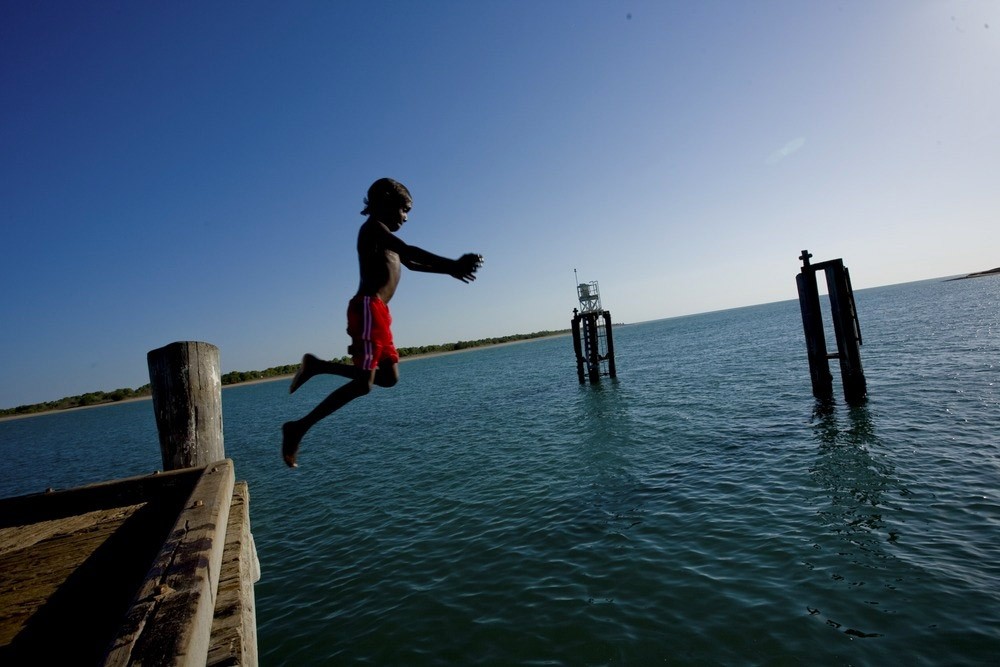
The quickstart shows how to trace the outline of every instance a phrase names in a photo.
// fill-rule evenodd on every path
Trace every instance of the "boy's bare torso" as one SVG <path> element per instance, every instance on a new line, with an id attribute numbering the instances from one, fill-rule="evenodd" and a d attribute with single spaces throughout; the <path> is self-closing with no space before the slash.
<path id="1" fill-rule="evenodd" d="M 391 248 L 402 242 L 390 232 L 385 225 L 374 219 L 370 219 L 360 228 L 357 245 L 360 274 L 358 294 L 365 296 L 376 296 L 388 304 L 395 292 L 400 279 L 402 266 L 399 254 Z"/>

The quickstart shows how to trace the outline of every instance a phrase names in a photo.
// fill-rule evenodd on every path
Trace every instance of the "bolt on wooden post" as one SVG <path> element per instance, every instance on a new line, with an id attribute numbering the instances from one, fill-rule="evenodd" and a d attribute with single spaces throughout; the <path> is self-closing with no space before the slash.
<path id="1" fill-rule="evenodd" d="M 147 353 L 153 403 L 164 469 L 169 470 L 204 466 L 225 459 L 223 436 L 219 350 L 216 346 L 202 342 L 175 342 Z"/>

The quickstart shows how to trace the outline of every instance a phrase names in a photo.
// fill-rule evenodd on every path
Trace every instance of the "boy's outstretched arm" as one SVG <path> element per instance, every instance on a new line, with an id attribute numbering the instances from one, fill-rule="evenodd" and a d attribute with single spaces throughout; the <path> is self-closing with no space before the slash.
<path id="1" fill-rule="evenodd" d="M 414 246 L 407 245 L 399 254 L 401 263 L 410 270 L 448 275 L 467 283 L 475 280 L 475 273 L 482 266 L 483 260 L 482 256 L 474 253 L 468 253 L 455 260 L 450 259 L 439 256 Z"/>

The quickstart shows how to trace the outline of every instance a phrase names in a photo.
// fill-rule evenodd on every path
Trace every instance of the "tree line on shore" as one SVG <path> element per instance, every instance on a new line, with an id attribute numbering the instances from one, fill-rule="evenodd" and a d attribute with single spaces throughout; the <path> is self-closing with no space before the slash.
<path id="1" fill-rule="evenodd" d="M 0 417 L 18 416 L 119 402 L 130 399 L 147 397 L 151 395 L 151 386 L 147 384 L 135 389 L 121 388 L 109 392 L 96 391 L 42 403 L 18 406 L 14 408 L 0 409 Z M 452 343 L 413 347 L 398 348 L 399 358 L 454 351 L 563 334 L 569 329 L 558 331 L 540 331 L 527 334 L 519 334 L 468 341 L 459 341 Z M 223 386 L 290 375 L 298 371 L 299 364 L 272 367 L 264 370 L 244 371 L 232 371 L 221 376 L 220 380 Z M 345 356 L 334 360 L 343 363 L 352 363 L 350 357 Z"/>

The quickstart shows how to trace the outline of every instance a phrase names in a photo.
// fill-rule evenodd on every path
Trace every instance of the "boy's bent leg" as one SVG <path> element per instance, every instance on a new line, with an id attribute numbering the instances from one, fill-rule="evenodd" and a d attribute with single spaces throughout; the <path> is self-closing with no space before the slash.
<path id="1" fill-rule="evenodd" d="M 293 393 L 303 384 L 316 374 L 314 370 L 314 362 L 320 361 L 313 355 L 307 352 L 302 359 L 299 368 L 293 378 L 289 387 L 289 394 Z"/>
<path id="2" fill-rule="evenodd" d="M 308 352 L 303 357 L 299 368 L 293 378 L 289 388 L 289 393 L 293 393 L 302 385 L 314 376 L 321 374 L 331 374 L 349 378 L 353 380 L 364 376 L 368 373 L 353 366 L 320 359 Z"/>

